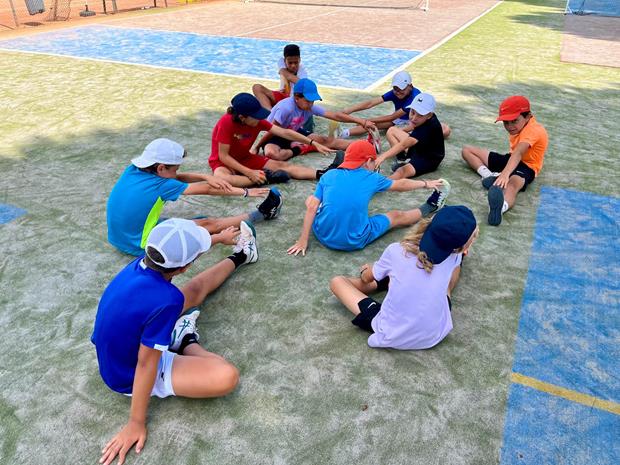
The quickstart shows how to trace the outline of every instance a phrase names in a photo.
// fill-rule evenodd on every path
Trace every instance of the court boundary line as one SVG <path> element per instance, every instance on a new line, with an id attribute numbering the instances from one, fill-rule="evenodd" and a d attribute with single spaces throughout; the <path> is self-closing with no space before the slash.
<path id="1" fill-rule="evenodd" d="M 529 387 L 542 392 L 593 408 L 620 415 L 620 403 L 615 402 L 602 399 L 586 394 L 539 380 L 516 372 L 512 372 L 510 378 L 513 383 Z"/>
<path id="2" fill-rule="evenodd" d="M 422 58 L 438 48 L 463 31 L 483 17 L 492 11 L 501 4 L 503 3 L 503 0 L 498 0 L 495 4 L 476 17 L 472 19 L 450 34 L 429 48 L 423 51 L 418 55 L 392 71 L 362 90 L 365 92 L 371 92 L 376 88 L 384 81 L 392 76 L 396 73 L 405 69 L 418 60 Z"/>

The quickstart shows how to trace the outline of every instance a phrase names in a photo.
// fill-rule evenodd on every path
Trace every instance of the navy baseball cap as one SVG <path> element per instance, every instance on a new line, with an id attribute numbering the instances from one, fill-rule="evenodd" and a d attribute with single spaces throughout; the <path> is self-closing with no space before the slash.
<path id="1" fill-rule="evenodd" d="M 294 86 L 293 92 L 302 94 L 307 100 L 311 101 L 322 100 L 322 99 L 318 93 L 317 85 L 311 80 L 307 78 L 302 78 L 297 81 Z"/>
<path id="2" fill-rule="evenodd" d="M 233 97 L 231 104 L 235 112 L 240 115 L 247 116 L 260 120 L 267 118 L 271 112 L 260 105 L 260 103 L 253 94 L 245 93 L 240 93 Z"/>
<path id="3" fill-rule="evenodd" d="M 420 251 L 425 252 L 430 261 L 434 264 L 438 264 L 442 262 L 455 250 L 465 245 L 475 230 L 476 226 L 476 220 L 471 210 L 464 206 L 447 206 L 440 210 L 434 217 L 424 233 L 419 246 Z"/>

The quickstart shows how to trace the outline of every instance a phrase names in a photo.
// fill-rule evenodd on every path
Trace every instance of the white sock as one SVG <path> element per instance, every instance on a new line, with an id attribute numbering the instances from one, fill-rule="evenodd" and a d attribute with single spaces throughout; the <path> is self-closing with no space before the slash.
<path id="1" fill-rule="evenodd" d="M 477 173 L 483 178 L 486 178 L 490 176 L 493 174 L 486 165 L 482 165 L 477 169 Z"/>
<path id="2" fill-rule="evenodd" d="M 501 212 L 502 214 L 504 213 L 510 208 L 508 203 L 505 201 L 504 201 Z"/>
<path id="3" fill-rule="evenodd" d="M 348 128 L 343 128 L 345 129 L 342 129 L 340 134 L 339 137 L 343 139 L 346 139 L 350 137 L 350 132 Z"/>

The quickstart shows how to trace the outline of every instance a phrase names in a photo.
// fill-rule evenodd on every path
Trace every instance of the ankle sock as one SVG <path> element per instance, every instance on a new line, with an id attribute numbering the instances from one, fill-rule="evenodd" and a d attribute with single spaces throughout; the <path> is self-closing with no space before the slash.
<path id="1" fill-rule="evenodd" d="M 234 253 L 227 257 L 229 259 L 234 263 L 236 269 L 243 264 L 244 264 L 247 258 L 246 254 L 242 251 L 241 251 Z"/>
<path id="2" fill-rule="evenodd" d="M 482 165 L 477 169 L 477 173 L 483 178 L 486 178 L 493 175 L 493 174 L 487 166 L 483 165 Z"/>
<path id="3" fill-rule="evenodd" d="M 508 203 L 505 201 L 504 201 L 501 212 L 502 214 L 504 213 L 510 208 Z"/>
<path id="4" fill-rule="evenodd" d="M 339 137 L 343 139 L 346 139 L 350 137 L 350 130 L 347 128 L 344 129 L 343 128 L 339 136 Z"/>
<path id="5" fill-rule="evenodd" d="M 191 333 L 185 335 L 177 351 L 178 354 L 182 355 L 184 351 L 189 345 L 194 343 L 198 343 L 198 339 L 195 333 Z"/>
<path id="6" fill-rule="evenodd" d="M 257 210 L 254 210 L 248 213 L 249 219 L 253 224 L 255 224 L 259 222 L 264 220 L 264 216 L 261 212 Z"/>

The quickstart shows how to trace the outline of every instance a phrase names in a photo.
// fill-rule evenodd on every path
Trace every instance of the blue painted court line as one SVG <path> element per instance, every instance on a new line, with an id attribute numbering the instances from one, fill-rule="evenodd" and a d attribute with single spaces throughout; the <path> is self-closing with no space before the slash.
<path id="1" fill-rule="evenodd" d="M 282 54 L 285 41 L 234 37 L 226 37 L 157 30 L 114 27 L 96 25 L 40 34 L 0 41 L 0 49 L 16 50 L 136 64 L 237 76 L 272 79 L 277 79 L 277 61 Z M 299 42 L 301 49 L 303 65 L 308 69 L 309 76 L 320 85 L 357 89 L 363 89 L 418 55 L 420 51 Z"/>
<path id="2" fill-rule="evenodd" d="M 620 199 L 567 190 L 543 187 L 541 195 L 520 318 L 513 371 L 539 380 L 610 401 L 620 402 L 620 384 L 617 377 L 620 372 L 620 229 Z"/>
<path id="3" fill-rule="evenodd" d="M 27 211 L 17 207 L 11 205 L 5 204 L 0 204 L 0 225 L 7 223 L 27 213 Z"/>
<path id="4" fill-rule="evenodd" d="M 520 318 L 513 368 L 513 379 L 528 377 L 532 381 L 538 380 L 550 387 L 556 386 L 568 392 L 564 395 L 536 390 L 534 385 L 512 384 L 509 393 L 501 465 L 553 464 L 562 463 L 580 465 L 620 463 L 620 416 L 616 413 L 620 400 L 620 343 L 620 199 L 562 189 L 542 187 Z M 577 398 L 589 396 L 614 406 L 610 408 L 585 406 Z"/>
<path id="5" fill-rule="evenodd" d="M 508 412 L 505 423 L 504 440 L 500 460 L 500 465 L 554 465 L 559 464 L 582 465 L 617 465 L 620 461 L 620 416 L 609 412 L 591 408 L 517 384 L 511 384 L 508 401 Z"/>

